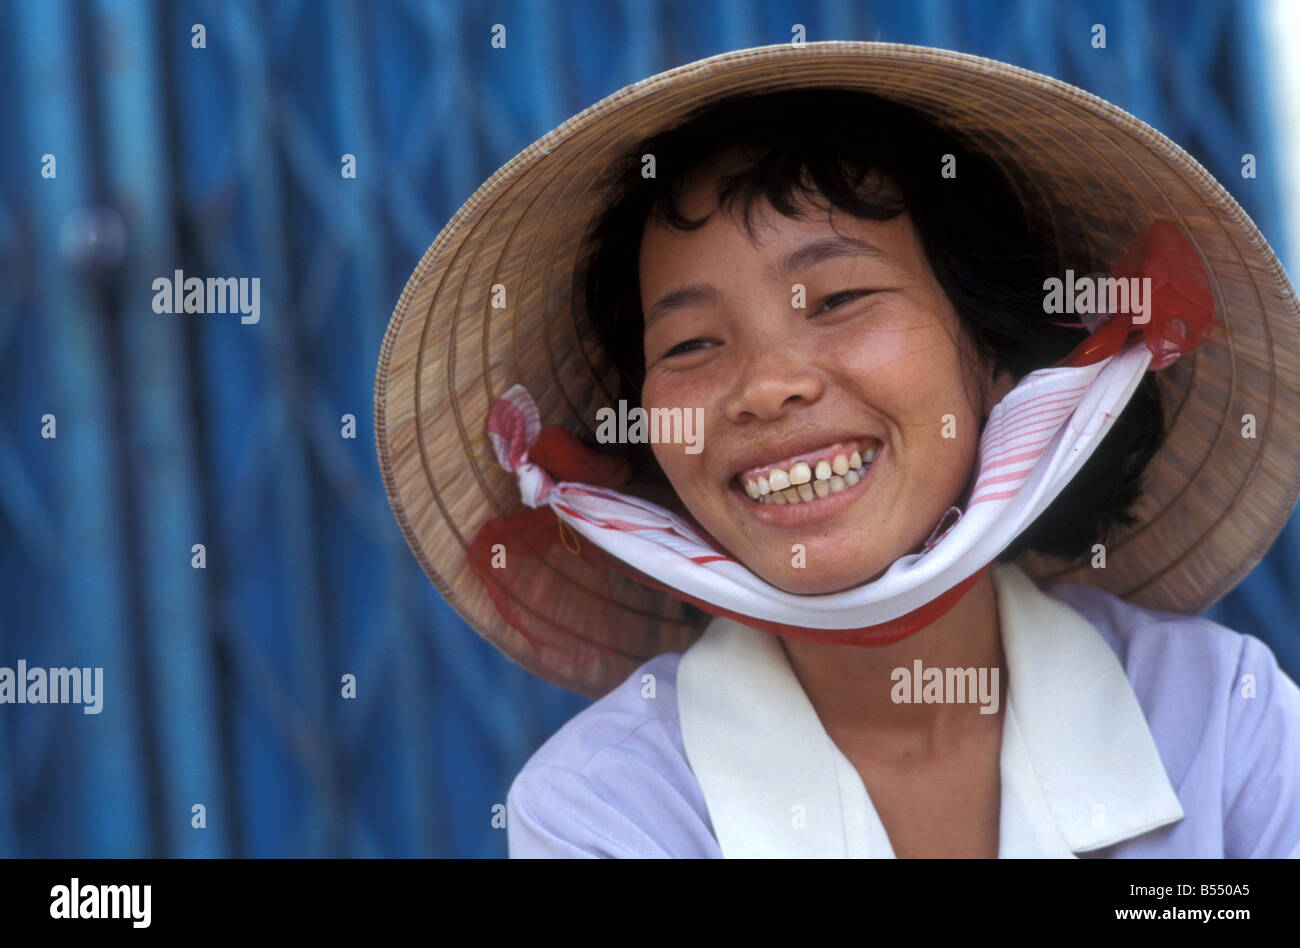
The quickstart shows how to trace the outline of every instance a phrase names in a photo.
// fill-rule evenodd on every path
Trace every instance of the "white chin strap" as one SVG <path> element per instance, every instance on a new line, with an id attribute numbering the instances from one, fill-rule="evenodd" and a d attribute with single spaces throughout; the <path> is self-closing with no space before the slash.
<path id="1" fill-rule="evenodd" d="M 516 384 L 494 406 L 488 430 L 501 466 L 516 474 L 524 502 L 531 508 L 547 504 L 578 534 L 657 582 L 725 610 L 785 625 L 826 630 L 857 629 L 898 619 L 934 600 L 994 560 L 1057 497 L 1093 453 L 1138 386 L 1152 359 L 1152 353 L 1139 342 L 1091 366 L 1041 369 L 1030 373 L 992 410 L 980 440 L 976 479 L 967 505 L 953 525 L 926 545 L 922 552 L 900 557 L 876 580 L 844 591 L 817 596 L 788 593 L 762 580 L 739 561 L 719 553 L 682 518 L 653 503 L 593 485 L 555 481 L 526 455 L 541 430 L 536 408 L 525 388 Z"/>

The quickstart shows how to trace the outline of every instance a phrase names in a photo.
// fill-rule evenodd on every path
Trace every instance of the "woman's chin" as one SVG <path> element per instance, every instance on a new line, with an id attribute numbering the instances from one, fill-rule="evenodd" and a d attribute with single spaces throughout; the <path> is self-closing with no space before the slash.
<path id="1" fill-rule="evenodd" d="M 771 585 L 788 593 L 799 595 L 826 595 L 855 588 L 880 577 L 887 571 L 887 566 L 867 573 L 860 568 L 846 568 L 829 571 L 825 569 L 815 570 L 808 563 L 803 566 L 792 566 L 766 570 L 761 573 L 751 564 L 749 568 Z M 794 562 L 798 562 L 800 555 L 797 549 L 790 558 Z"/>

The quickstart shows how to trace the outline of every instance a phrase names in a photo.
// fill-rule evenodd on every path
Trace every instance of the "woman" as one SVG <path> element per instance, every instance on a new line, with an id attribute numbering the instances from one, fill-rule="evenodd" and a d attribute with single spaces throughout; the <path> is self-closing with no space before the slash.
<path id="1" fill-rule="evenodd" d="M 1158 210 L 1123 196 L 1117 155 L 1137 151 L 1138 123 L 1045 78 L 939 51 L 836 42 L 728 54 L 728 70 L 687 67 L 610 98 L 534 149 L 555 186 L 520 184 L 498 220 L 477 194 L 447 230 L 472 236 L 432 250 L 405 293 L 386 340 L 377 395 L 381 467 L 408 539 L 444 595 L 508 654 L 569 687 L 605 695 L 542 746 L 513 784 L 507 803 L 512 856 L 1300 856 L 1300 693 L 1260 641 L 1191 617 L 1240 578 L 1243 563 L 1277 532 L 1259 513 L 1289 511 L 1299 473 L 1294 460 L 1246 447 L 1290 488 L 1248 482 L 1232 536 L 1171 515 L 1223 476 L 1185 465 L 1194 437 L 1176 406 L 1167 431 L 1158 373 L 1191 361 L 1211 380 L 1215 303 L 1238 333 L 1253 317 L 1198 220 L 1173 197 L 1222 198 L 1186 165 Z M 495 374 L 529 380 L 493 400 L 485 429 L 530 512 L 512 514 L 470 461 L 486 502 L 455 557 L 437 537 L 467 506 L 451 468 L 434 469 L 471 396 L 450 365 L 510 334 L 514 360 L 482 358 Z M 587 428 L 615 403 L 659 420 L 698 419 L 698 438 L 646 438 L 620 423 L 624 454 L 603 453 L 540 421 L 568 410 Z M 556 207 L 591 180 L 592 143 L 611 136 L 616 110 L 638 118 L 647 134 L 624 140 L 589 197 L 572 204 L 571 240 L 557 242 L 531 209 Z M 413 331 L 404 316 L 468 286 L 505 297 L 471 342 L 450 308 Z M 1252 319 L 1271 329 L 1270 366 L 1297 353 L 1280 271 Z M 791 88 L 760 96 L 741 91 L 758 73 Z M 1183 380 L 1171 387 L 1184 408 L 1207 396 Z M 548 275 L 566 264 L 576 281 L 563 299 Z M 1110 310 L 1080 292 L 1088 280 L 1111 289 Z M 1216 567 L 1175 568 L 1210 543 Z M 522 256 L 495 237 L 512 213 L 510 241 L 529 233 Z M 1126 601 L 1108 588 L 1185 608 L 1157 610 Z M 428 351 L 449 353 L 443 371 L 423 369 Z M 1044 576 L 1071 576 L 1040 589 L 1018 562 Z M 1076 307 L 1054 306 L 1053 277 Z M 1289 408 L 1269 409 L 1275 439 Z M 1089 190 L 1087 159 L 1106 165 Z M 1220 426 L 1208 443 L 1234 452 Z M 453 425 L 434 392 L 451 394 Z"/>

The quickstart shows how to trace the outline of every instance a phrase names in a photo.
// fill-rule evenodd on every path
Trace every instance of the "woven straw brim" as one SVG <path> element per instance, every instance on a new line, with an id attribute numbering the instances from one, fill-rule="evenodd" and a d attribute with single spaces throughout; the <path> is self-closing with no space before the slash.
<path id="1" fill-rule="evenodd" d="M 576 256 L 603 198 L 590 185 L 615 159 L 701 104 L 730 94 L 827 85 L 864 91 L 910 106 L 982 149 L 1004 169 L 1039 231 L 1051 237 L 1078 272 L 1109 267 L 1140 230 L 1159 218 L 1177 223 L 1201 253 L 1225 330 L 1160 374 L 1168 416 L 1168 441 L 1149 467 L 1139 522 L 1108 549 L 1105 569 L 1026 556 L 1020 562 L 1039 581 L 1066 580 L 1099 586 L 1139 605 L 1196 614 L 1218 600 L 1251 570 L 1281 530 L 1300 490 L 1300 318 L 1293 290 L 1269 245 L 1233 198 L 1187 153 L 1155 130 L 1101 99 L 1057 80 L 990 60 L 929 48 L 854 42 L 828 42 L 743 49 L 684 66 L 627 87 L 580 113 L 512 159 L 474 193 L 431 245 L 400 296 L 384 340 L 376 379 L 375 416 L 379 463 L 397 520 L 426 574 L 463 618 L 512 659 L 555 683 L 592 697 L 606 693 L 652 655 L 687 647 L 701 632 L 700 614 L 630 581 L 597 585 L 573 569 L 577 558 L 557 544 L 537 578 L 515 584 L 505 568 L 501 587 L 539 632 L 523 635 L 506 623 L 467 564 L 464 549 L 485 519 L 522 510 L 515 481 L 497 466 L 484 433 L 492 402 L 513 383 L 523 383 L 537 400 L 542 420 L 591 437 L 597 408 L 617 402 L 615 380 L 571 302 Z M 507 308 L 492 308 L 492 288 L 499 283 L 507 290 Z M 1256 438 L 1243 437 L 1243 415 L 1256 419 Z"/>

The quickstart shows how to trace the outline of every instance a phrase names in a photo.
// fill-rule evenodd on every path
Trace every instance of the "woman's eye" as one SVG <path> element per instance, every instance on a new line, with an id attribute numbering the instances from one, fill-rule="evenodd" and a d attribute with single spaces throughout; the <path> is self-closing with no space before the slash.
<path id="1" fill-rule="evenodd" d="M 707 340 L 699 339 L 692 339 L 679 344 L 666 352 L 663 357 L 666 357 L 687 352 L 694 351 L 698 346 L 707 344 Z"/>
<path id="2" fill-rule="evenodd" d="M 838 293 L 827 298 L 824 305 L 824 309 L 832 309 L 839 305 L 843 302 L 856 297 L 868 295 L 870 291 L 845 291 L 847 292 Z"/>

